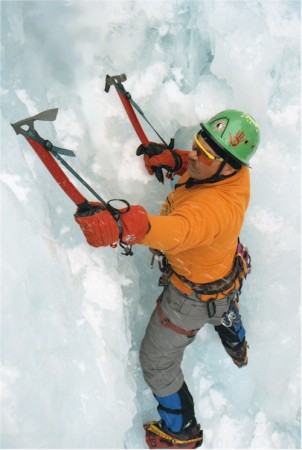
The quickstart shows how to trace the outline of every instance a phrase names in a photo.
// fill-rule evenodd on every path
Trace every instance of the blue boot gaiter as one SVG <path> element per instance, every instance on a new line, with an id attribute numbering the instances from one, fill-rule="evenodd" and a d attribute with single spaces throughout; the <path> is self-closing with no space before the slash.
<path id="1" fill-rule="evenodd" d="M 192 396 L 189 391 L 185 381 L 180 390 L 173 394 L 167 396 L 161 397 L 154 395 L 159 404 L 158 409 L 159 414 L 161 418 L 164 422 L 166 427 L 171 431 L 175 433 L 181 432 L 186 425 L 192 420 L 193 424 L 195 421 L 194 402 Z"/>

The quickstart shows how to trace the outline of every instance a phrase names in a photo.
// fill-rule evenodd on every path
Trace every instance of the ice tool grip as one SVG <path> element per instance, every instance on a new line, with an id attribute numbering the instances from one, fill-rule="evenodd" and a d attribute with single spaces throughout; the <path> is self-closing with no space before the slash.
<path id="1" fill-rule="evenodd" d="M 167 146 L 162 145 L 164 144 L 159 144 L 151 142 L 150 142 L 148 146 L 140 145 L 137 150 L 136 153 L 137 156 L 146 155 L 150 157 L 157 156 L 155 155 L 159 155 L 166 149 L 168 149 L 172 151 L 174 147 L 174 139 L 172 138 L 169 145 Z M 162 183 L 164 183 L 164 177 L 162 168 L 158 166 L 151 166 L 152 169 L 157 179 Z M 165 168 L 168 170 L 166 167 Z"/>

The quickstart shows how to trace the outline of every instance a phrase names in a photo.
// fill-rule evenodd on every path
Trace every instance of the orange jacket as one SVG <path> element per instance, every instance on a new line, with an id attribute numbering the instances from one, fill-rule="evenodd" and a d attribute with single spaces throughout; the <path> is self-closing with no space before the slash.
<path id="1" fill-rule="evenodd" d="M 249 170 L 246 166 L 237 173 L 231 177 L 213 184 L 197 185 L 188 189 L 182 186 L 171 192 L 163 205 L 160 216 L 149 215 L 150 230 L 140 244 L 146 245 L 164 252 L 169 262 L 176 273 L 184 276 L 192 282 L 205 283 L 217 280 L 230 273 L 233 266 L 238 237 L 242 227 L 245 212 L 248 206 L 250 194 L 250 187 Z M 189 177 L 187 172 L 180 178 L 179 183 L 185 182 Z"/>

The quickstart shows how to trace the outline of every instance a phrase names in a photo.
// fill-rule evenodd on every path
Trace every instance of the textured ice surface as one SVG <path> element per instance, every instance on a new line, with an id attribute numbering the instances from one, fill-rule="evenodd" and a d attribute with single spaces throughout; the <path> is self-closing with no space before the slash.
<path id="1" fill-rule="evenodd" d="M 197 416 L 205 432 L 204 448 L 300 448 L 300 200 L 299 196 L 300 156 L 300 7 L 297 1 L 126 1 L 2 1 L 1 156 L 1 290 L 2 306 L 1 329 L 1 447 L 9 448 L 145 448 L 142 422 L 157 417 L 156 404 L 143 379 L 138 360 L 138 349 L 158 292 L 156 268 L 150 271 L 148 249 L 137 246 L 133 258 L 124 258 L 118 249 L 94 249 L 87 246 L 72 216 L 75 208 L 53 180 L 22 137 L 17 138 L 9 124 L 46 109 L 58 107 L 59 113 L 55 124 L 39 123 L 39 133 L 63 147 L 75 149 L 78 158 L 68 161 L 105 199 L 126 197 L 131 203 L 140 203 L 152 213 L 158 213 L 162 201 L 170 189 L 168 181 L 162 187 L 144 171 L 142 161 L 134 155 L 139 142 L 115 92 L 104 93 L 104 76 L 125 72 L 129 78 L 125 85 L 151 121 L 167 140 L 175 135 L 177 147 L 189 148 L 196 125 L 223 108 L 245 109 L 258 120 L 261 130 L 261 146 L 251 165 L 252 197 L 241 236 L 252 253 L 253 270 L 241 298 L 241 310 L 250 346 L 250 364 L 239 371 L 227 357 L 212 328 L 205 327 L 185 356 L 183 366 L 187 382 L 194 396 Z M 157 137 L 146 127 L 150 140 Z"/>

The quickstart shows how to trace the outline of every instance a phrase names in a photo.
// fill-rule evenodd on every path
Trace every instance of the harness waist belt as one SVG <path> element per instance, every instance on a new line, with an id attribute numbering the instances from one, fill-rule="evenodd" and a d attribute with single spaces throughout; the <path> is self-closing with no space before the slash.
<path id="1" fill-rule="evenodd" d="M 236 260 L 234 267 L 231 273 L 225 277 L 215 281 L 208 283 L 195 283 L 189 280 L 185 277 L 176 273 L 180 280 L 185 283 L 190 287 L 197 293 L 210 295 L 222 292 L 232 287 L 234 282 L 238 276 L 240 269 L 238 261 Z"/>
<path id="2" fill-rule="evenodd" d="M 230 292 L 232 289 L 236 289 L 240 288 L 240 267 L 238 259 L 236 257 L 234 267 L 230 274 L 218 280 L 208 283 L 195 283 L 189 280 L 185 276 L 179 275 L 174 270 L 170 279 L 174 286 L 182 291 L 188 295 L 192 294 L 192 291 L 204 301 L 207 301 L 215 295 L 215 299 L 220 299 L 224 298 L 226 294 Z"/>

